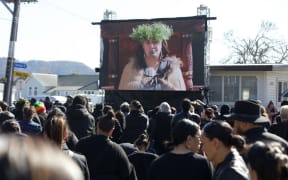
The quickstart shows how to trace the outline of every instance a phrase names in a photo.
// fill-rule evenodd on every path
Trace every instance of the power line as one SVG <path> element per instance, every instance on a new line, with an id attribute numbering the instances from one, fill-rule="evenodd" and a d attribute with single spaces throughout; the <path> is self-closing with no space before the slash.
<path id="1" fill-rule="evenodd" d="M 91 19 L 88 19 L 88 18 L 78 14 L 72 11 L 66 9 L 54 3 L 52 3 L 51 0 L 47 0 L 46 0 L 46 4 L 47 2 L 49 6 L 50 4 L 50 6 L 59 10 L 62 12 L 67 14 L 78 18 L 79 19 L 86 21 L 90 23 L 91 21 Z M 49 2 L 47 1 L 51 1 Z"/>
<path id="2" fill-rule="evenodd" d="M 0 16 L 0 20 L 3 21 L 7 21 L 11 22 L 11 19 L 5 18 L 1 18 Z"/>

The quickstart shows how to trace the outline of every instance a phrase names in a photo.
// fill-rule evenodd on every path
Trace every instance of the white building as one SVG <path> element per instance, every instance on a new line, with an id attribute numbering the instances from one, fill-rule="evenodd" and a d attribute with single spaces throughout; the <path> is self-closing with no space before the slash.
<path id="1" fill-rule="evenodd" d="M 266 106 L 271 99 L 278 107 L 283 99 L 284 101 L 283 93 L 288 87 L 288 65 L 284 65 L 276 64 L 278 65 L 264 64 L 239 64 L 235 65 L 210 65 L 210 76 L 209 83 L 210 95 L 209 99 L 211 104 L 228 104 L 233 105 L 236 100 L 251 99 L 257 100 L 261 100 L 263 105 Z"/>
<path id="2" fill-rule="evenodd" d="M 50 74 L 36 73 L 32 73 L 30 77 L 25 80 L 23 87 L 16 92 L 16 94 L 21 94 L 21 98 L 22 97 L 29 99 L 33 97 L 37 99 L 43 99 L 47 96 L 69 96 L 67 95 L 74 96 L 79 94 L 86 95 L 88 98 L 91 97 L 91 99 L 100 99 L 97 95 L 101 94 L 101 90 L 99 93 L 98 82 L 99 74 L 93 75 L 62 75 Z M 95 94 L 95 98 L 94 97 Z"/>

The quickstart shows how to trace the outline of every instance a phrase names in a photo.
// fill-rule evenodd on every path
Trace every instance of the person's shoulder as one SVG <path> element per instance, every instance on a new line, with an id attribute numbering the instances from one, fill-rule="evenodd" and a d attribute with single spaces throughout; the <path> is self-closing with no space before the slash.
<path id="1" fill-rule="evenodd" d="M 171 66 L 172 67 L 180 67 L 178 66 L 182 65 L 182 63 L 181 59 L 175 56 L 169 56 L 165 58 Z"/>
<path id="2" fill-rule="evenodd" d="M 97 135 L 92 135 L 90 136 L 86 136 L 79 139 L 76 145 L 81 145 L 89 143 L 94 141 L 95 142 L 96 137 L 95 136 Z"/>
<path id="3" fill-rule="evenodd" d="M 127 64 L 126 63 L 125 68 L 136 68 L 137 62 L 136 58 L 132 57 L 130 58 L 129 59 L 129 60 Z"/>
<path id="4" fill-rule="evenodd" d="M 221 178 L 222 179 L 228 179 L 243 180 L 247 180 L 249 179 L 248 174 L 249 172 L 247 168 L 233 167 L 227 167 L 225 171 L 222 171 Z"/>

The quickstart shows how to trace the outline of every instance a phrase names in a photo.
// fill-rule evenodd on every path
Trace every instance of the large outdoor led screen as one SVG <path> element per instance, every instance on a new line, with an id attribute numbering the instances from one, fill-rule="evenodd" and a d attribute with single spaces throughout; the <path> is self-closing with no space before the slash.
<path id="1" fill-rule="evenodd" d="M 162 91 L 190 91 L 196 86 L 204 86 L 204 57 L 206 24 L 206 16 L 197 16 L 193 17 L 166 18 L 143 20 L 120 20 L 104 21 L 100 22 L 101 30 L 100 88 L 104 89 L 115 90 L 142 90 L 153 91 L 157 90 Z"/>

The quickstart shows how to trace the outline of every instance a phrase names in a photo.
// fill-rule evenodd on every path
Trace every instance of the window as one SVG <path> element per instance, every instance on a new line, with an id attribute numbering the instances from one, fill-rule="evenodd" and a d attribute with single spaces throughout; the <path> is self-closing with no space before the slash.
<path id="1" fill-rule="evenodd" d="M 224 76 L 224 101 L 227 102 L 234 102 L 234 101 L 239 99 L 239 76 Z"/>
<path id="2" fill-rule="evenodd" d="M 32 96 L 32 87 L 29 87 L 29 96 Z"/>
<path id="3" fill-rule="evenodd" d="M 278 102 L 281 102 L 284 98 L 281 96 L 284 91 L 287 90 L 288 83 L 286 82 L 281 81 L 279 82 L 278 83 Z"/>
<path id="4" fill-rule="evenodd" d="M 278 102 L 281 102 L 282 86 L 282 82 L 278 82 Z"/>
<path id="5" fill-rule="evenodd" d="M 35 87 L 34 88 L 34 96 L 37 96 L 37 89 L 39 88 Z"/>
<path id="6" fill-rule="evenodd" d="M 219 102 L 223 101 L 222 100 L 222 76 L 211 76 L 210 79 L 210 93 L 209 91 L 210 98 L 209 96 L 210 100 L 210 101 Z"/>
<path id="7" fill-rule="evenodd" d="M 241 93 L 242 99 L 257 99 L 257 78 L 254 76 L 243 76 L 241 79 Z"/>
<path id="8" fill-rule="evenodd" d="M 257 99 L 257 77 L 255 76 L 211 76 L 210 79 L 210 101 L 213 102 L 235 102 L 236 100 L 243 99 Z"/>

